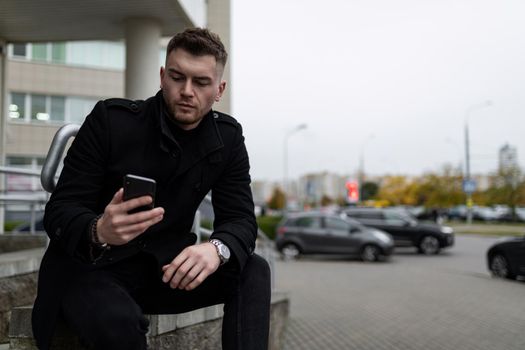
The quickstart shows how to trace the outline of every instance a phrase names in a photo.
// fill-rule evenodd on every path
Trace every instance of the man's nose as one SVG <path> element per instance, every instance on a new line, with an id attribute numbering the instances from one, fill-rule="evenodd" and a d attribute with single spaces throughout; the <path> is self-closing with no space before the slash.
<path id="1" fill-rule="evenodd" d="M 192 82 L 189 80 L 187 80 L 183 86 L 182 89 L 182 94 L 186 96 L 192 96 L 193 94 L 193 89 Z"/>

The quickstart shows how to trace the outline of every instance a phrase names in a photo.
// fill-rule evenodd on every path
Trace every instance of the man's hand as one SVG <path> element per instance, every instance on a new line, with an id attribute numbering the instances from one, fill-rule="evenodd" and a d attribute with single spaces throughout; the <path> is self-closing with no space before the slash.
<path id="1" fill-rule="evenodd" d="M 128 214 L 128 211 L 138 207 L 150 204 L 153 199 L 149 196 L 145 196 L 132 199 L 127 201 L 123 201 L 123 189 L 121 188 L 114 196 L 112 200 L 106 207 L 102 216 L 97 223 L 97 234 L 100 242 L 112 245 L 122 245 L 130 241 L 147 230 L 151 226 L 159 222 L 163 219 L 164 209 L 159 207 L 153 209 L 132 214 Z"/>
<path id="2" fill-rule="evenodd" d="M 192 290 L 201 284 L 206 278 L 217 270 L 220 264 L 220 260 L 215 247 L 212 243 L 207 242 L 187 247 L 169 264 L 162 267 L 164 274 L 162 279 L 164 283 L 169 283 L 170 287 L 174 289 L 176 288 L 188 290 Z"/>

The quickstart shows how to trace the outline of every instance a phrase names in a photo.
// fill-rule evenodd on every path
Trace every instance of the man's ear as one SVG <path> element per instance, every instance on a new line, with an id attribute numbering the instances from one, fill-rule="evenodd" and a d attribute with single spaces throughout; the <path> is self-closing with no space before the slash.
<path id="1" fill-rule="evenodd" d="M 222 96 L 226 88 L 226 81 L 222 80 L 220 83 L 218 88 L 218 92 L 215 98 L 215 101 L 218 102 Z"/>
<path id="2" fill-rule="evenodd" d="M 163 81 L 164 73 L 165 75 L 165 70 L 163 66 L 161 66 L 160 69 L 160 87 L 162 90 Z"/>

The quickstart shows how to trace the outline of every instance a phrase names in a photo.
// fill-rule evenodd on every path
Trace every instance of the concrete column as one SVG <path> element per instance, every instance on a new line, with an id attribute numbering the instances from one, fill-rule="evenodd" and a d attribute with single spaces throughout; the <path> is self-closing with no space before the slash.
<path id="1" fill-rule="evenodd" d="M 125 97 L 131 99 L 145 99 L 153 95 L 159 90 L 160 83 L 159 70 L 160 72 L 159 58 L 161 31 L 161 26 L 159 22 L 153 19 L 137 18 L 127 19 L 125 23 L 126 57 L 125 86 Z"/>
<path id="2" fill-rule="evenodd" d="M 7 56 L 7 43 L 4 39 L 0 38 L 0 165 L 4 165 L 5 163 L 6 128 L 8 110 L 7 103 L 6 78 Z M 5 207 L 2 202 L 0 205 L 0 234 L 4 234 Z M 0 192 L 4 192 L 5 188 L 5 176 L 0 173 Z"/>
<path id="3" fill-rule="evenodd" d="M 223 78 L 227 83 L 226 90 L 221 99 L 217 104 L 216 102 L 213 108 L 224 113 L 231 114 L 231 93 L 232 89 L 230 73 L 230 67 L 232 67 L 232 54 L 230 42 L 231 33 L 231 17 L 230 0 L 208 0 L 207 13 L 207 28 L 219 35 L 228 53 L 228 61 L 224 73 Z"/>

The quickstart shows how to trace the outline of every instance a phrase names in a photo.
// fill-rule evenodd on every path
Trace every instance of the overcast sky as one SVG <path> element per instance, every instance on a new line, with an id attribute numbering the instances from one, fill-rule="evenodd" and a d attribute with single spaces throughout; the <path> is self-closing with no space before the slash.
<path id="1" fill-rule="evenodd" d="M 520 166 L 525 166 L 525 0 L 232 0 L 232 80 L 229 86 L 232 90 L 233 115 L 242 123 L 250 156 L 253 180 L 282 180 L 285 134 L 304 122 L 308 127 L 288 138 L 290 178 L 310 172 L 330 171 L 341 174 L 352 174 L 358 169 L 360 153 L 364 154 L 365 172 L 373 174 L 417 174 L 442 168 L 444 164 L 465 164 L 464 127 L 468 108 L 491 100 L 492 106 L 471 109 L 469 121 L 471 145 L 471 168 L 474 173 L 490 172 L 497 168 L 498 150 L 505 142 L 517 147 Z"/>

